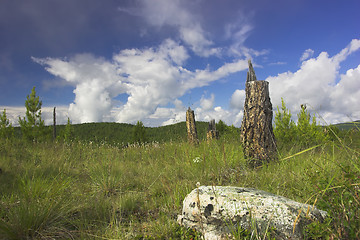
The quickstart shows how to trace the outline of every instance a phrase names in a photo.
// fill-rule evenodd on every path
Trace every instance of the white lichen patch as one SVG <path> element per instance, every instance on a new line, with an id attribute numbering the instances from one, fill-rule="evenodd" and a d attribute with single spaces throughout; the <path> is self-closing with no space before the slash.
<path id="1" fill-rule="evenodd" d="M 326 212 L 320 211 L 316 208 L 310 205 L 299 203 L 287 198 L 256 189 L 235 187 L 213 186 L 200 186 L 192 191 L 184 200 L 182 214 L 178 216 L 178 222 L 184 226 L 194 228 L 203 233 L 206 239 L 226 239 L 231 232 L 231 226 L 236 227 L 240 226 L 245 229 L 248 229 L 255 226 L 259 233 L 264 232 L 270 226 L 274 229 L 278 239 L 288 239 L 286 238 L 298 239 L 302 239 L 302 228 L 308 223 L 315 220 L 322 221 L 326 216 Z"/>

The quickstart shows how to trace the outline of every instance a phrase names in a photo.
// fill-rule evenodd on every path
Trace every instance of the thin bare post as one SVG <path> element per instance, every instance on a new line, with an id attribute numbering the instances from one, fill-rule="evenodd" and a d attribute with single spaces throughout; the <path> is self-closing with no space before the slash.
<path id="1" fill-rule="evenodd" d="M 56 138 L 56 107 L 54 107 L 53 114 L 53 140 L 57 139 Z"/>
<path id="2" fill-rule="evenodd" d="M 246 87 L 245 86 L 246 97 L 244 107 L 244 114 L 241 129 L 241 141 L 243 145 L 245 158 L 246 158 L 251 166 L 255 167 L 259 166 L 276 158 L 276 145 L 272 125 L 272 116 L 273 118 L 272 106 L 269 95 L 269 83 L 266 81 L 258 81 L 250 59 L 249 61 L 249 70 L 247 74 Z"/>
<path id="3" fill-rule="evenodd" d="M 194 111 L 189 107 L 186 113 L 186 122 L 188 137 L 188 141 L 193 144 L 198 144 L 199 142 L 198 138 L 197 133 L 195 122 L 195 118 Z"/>

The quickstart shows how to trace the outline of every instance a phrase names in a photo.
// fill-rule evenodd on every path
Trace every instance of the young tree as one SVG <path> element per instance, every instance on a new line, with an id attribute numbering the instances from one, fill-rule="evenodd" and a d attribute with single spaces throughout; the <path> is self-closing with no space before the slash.
<path id="1" fill-rule="evenodd" d="M 317 125 L 316 119 L 315 115 L 313 116 L 311 121 L 311 116 L 308 112 L 306 108 L 306 105 L 301 105 L 301 109 L 298 115 L 298 121 L 297 125 L 296 130 L 298 141 L 301 145 L 309 146 L 312 145 L 317 144 L 325 140 L 326 138 L 325 134 L 321 127 Z"/>
<path id="2" fill-rule="evenodd" d="M 146 131 L 144 126 L 142 122 L 140 121 L 138 121 L 134 128 L 133 137 L 134 142 L 141 143 L 147 142 L 146 141 Z"/>
<path id="3" fill-rule="evenodd" d="M 68 143 L 72 141 L 74 139 L 74 135 L 71 123 L 69 118 L 68 117 L 67 124 L 65 127 L 64 136 L 64 141 Z"/>
<path id="4" fill-rule="evenodd" d="M 0 138 L 4 138 L 8 139 L 12 137 L 13 137 L 14 131 L 14 127 L 13 129 L 11 122 L 10 124 L 9 120 L 6 115 L 6 110 L 5 108 L 3 112 L 0 116 Z"/>
<path id="5" fill-rule="evenodd" d="M 228 126 L 221 120 L 220 119 L 218 123 L 216 123 L 216 129 L 219 133 L 220 137 L 221 136 L 227 131 Z"/>
<path id="6" fill-rule="evenodd" d="M 274 133 L 276 141 L 280 142 L 281 143 L 287 143 L 292 141 L 295 140 L 296 130 L 296 126 L 294 122 L 291 118 L 292 114 L 291 116 L 290 110 L 286 108 L 283 98 L 281 98 L 282 105 L 281 107 L 281 111 L 277 106 L 277 111 L 275 115 L 275 126 Z"/>
<path id="7" fill-rule="evenodd" d="M 27 98 L 25 102 L 26 112 L 26 116 L 22 120 L 19 116 L 19 122 L 23 136 L 25 139 L 32 140 L 39 140 L 40 138 L 44 138 L 45 130 L 44 121 L 41 117 L 41 111 L 42 101 L 39 100 L 39 96 L 36 96 L 36 94 L 35 87 L 33 87 L 30 95 L 27 95 Z"/>

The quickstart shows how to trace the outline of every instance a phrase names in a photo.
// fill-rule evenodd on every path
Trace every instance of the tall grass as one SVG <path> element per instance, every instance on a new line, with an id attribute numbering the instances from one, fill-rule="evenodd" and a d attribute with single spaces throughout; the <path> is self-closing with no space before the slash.
<path id="1" fill-rule="evenodd" d="M 228 185 L 257 188 L 287 197 L 298 201 L 316 205 L 321 209 L 329 212 L 329 219 L 323 223 L 314 222 L 306 231 L 308 238 L 359 238 L 360 221 L 359 176 L 359 146 L 348 145 L 348 140 L 324 143 L 317 147 L 303 152 L 295 146 L 281 152 L 279 161 L 270 163 L 258 169 L 248 168 L 238 141 L 226 139 L 209 143 L 203 142 L 197 147 L 184 143 L 171 143 L 134 145 L 126 148 L 120 148 L 105 144 L 95 144 L 78 142 L 66 143 L 26 143 L 16 140 L 0 140 L 0 197 L 0 239 L 195 239 L 200 237 L 196 232 L 180 227 L 176 222 L 177 215 L 181 213 L 183 199 L 195 186 L 196 182 L 206 185 Z"/>

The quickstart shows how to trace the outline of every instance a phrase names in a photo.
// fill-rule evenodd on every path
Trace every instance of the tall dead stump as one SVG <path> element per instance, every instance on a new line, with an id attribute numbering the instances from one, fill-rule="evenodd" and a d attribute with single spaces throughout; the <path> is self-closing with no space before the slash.
<path id="1" fill-rule="evenodd" d="M 53 112 L 53 140 L 57 139 L 56 138 L 56 107 L 54 107 Z"/>
<path id="2" fill-rule="evenodd" d="M 251 62 L 249 59 L 249 70 L 247 76 L 245 91 L 246 93 L 246 97 L 244 107 L 244 114 L 241 129 L 241 141 L 243 145 L 245 158 L 252 167 L 256 167 L 259 166 L 276 158 L 276 145 L 272 125 L 272 116 L 273 118 L 272 106 L 269 95 L 269 83 L 266 81 L 257 81 L 255 73 Z"/>
<path id="3" fill-rule="evenodd" d="M 193 144 L 198 144 L 199 142 L 198 138 L 197 133 L 195 122 L 195 118 L 194 111 L 189 107 L 186 113 L 186 122 L 188 137 L 188 141 Z"/>
<path id="4" fill-rule="evenodd" d="M 219 134 L 217 130 L 216 131 L 216 126 L 215 121 L 213 118 L 209 123 L 209 125 L 207 133 L 207 141 L 209 142 L 214 139 L 218 139 L 219 138 Z"/>

